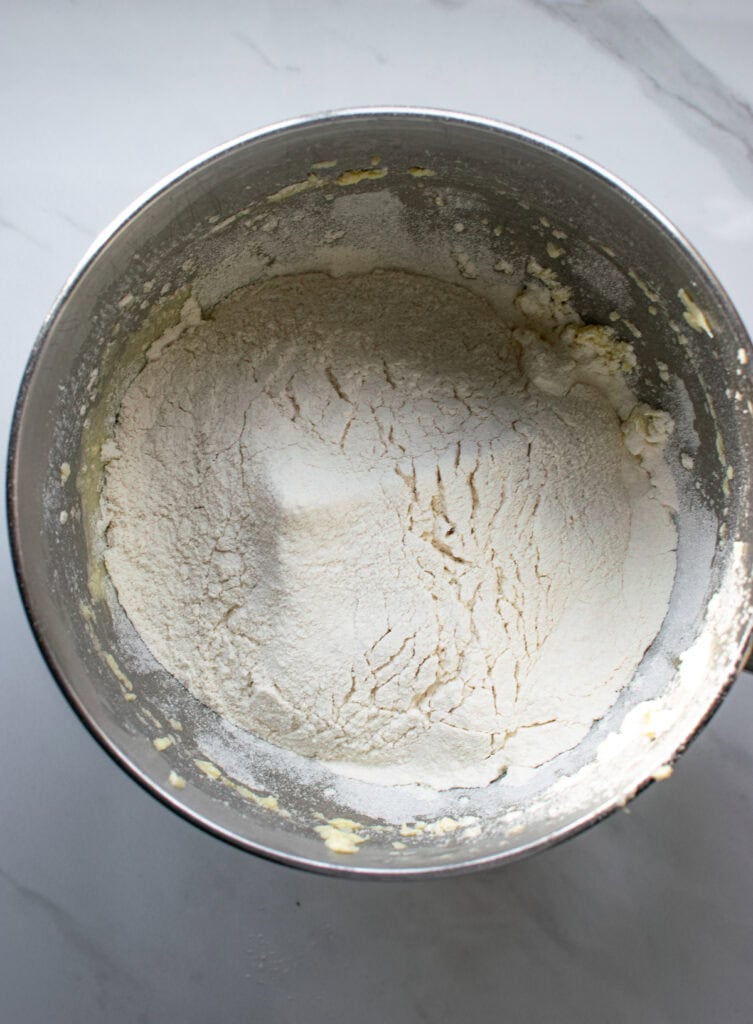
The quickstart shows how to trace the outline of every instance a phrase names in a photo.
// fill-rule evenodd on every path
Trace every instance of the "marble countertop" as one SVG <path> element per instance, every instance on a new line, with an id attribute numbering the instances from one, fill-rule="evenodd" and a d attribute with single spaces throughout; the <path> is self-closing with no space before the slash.
<path id="1" fill-rule="evenodd" d="M 753 932 L 752 677 L 743 675 L 714 720 L 679 762 L 670 781 L 651 787 L 629 809 L 552 851 L 507 867 L 461 878 L 421 883 L 355 883 L 312 876 L 257 859 L 223 844 L 166 811 L 111 762 L 70 711 L 40 657 L 20 605 L 5 541 L 0 547 L 3 712 L 0 721 L 0 1015 L 9 1024 L 107 1022 L 322 1022 L 344 1017 L 366 1024 L 492 1020 L 663 1024 L 751 1021 Z M 119 3 L 41 2 L 4 5 L 0 43 L 0 133 L 0 275 L 4 371 L 0 378 L 0 429 L 6 438 L 16 391 L 34 336 L 61 283 L 98 231 L 141 191 L 182 162 L 240 132 L 300 114 L 344 106 L 402 104 L 444 107 L 502 119 L 551 137 L 602 163 L 658 205 L 706 257 L 753 329 L 753 63 L 753 8 L 743 0 L 400 0 L 311 0 Z"/>

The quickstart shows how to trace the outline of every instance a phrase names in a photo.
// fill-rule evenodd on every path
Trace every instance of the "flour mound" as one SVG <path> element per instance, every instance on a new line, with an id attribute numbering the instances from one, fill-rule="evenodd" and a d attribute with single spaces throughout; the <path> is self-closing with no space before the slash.
<path id="1" fill-rule="evenodd" d="M 123 608 L 155 657 L 202 701 L 245 729 L 351 776 L 385 784 L 421 783 L 440 789 L 487 784 L 509 768 L 533 768 L 578 743 L 630 679 L 664 619 L 674 578 L 676 536 L 666 484 L 657 486 L 668 426 L 632 397 L 622 377 L 633 351 L 604 328 L 537 324 L 534 291 L 518 307 L 534 319 L 509 327 L 486 301 L 460 287 L 394 270 L 334 279 L 322 274 L 282 277 L 237 292 L 200 322 L 190 303 L 180 326 L 156 344 L 122 402 L 115 434 L 108 444 L 102 503 L 106 566 Z"/>

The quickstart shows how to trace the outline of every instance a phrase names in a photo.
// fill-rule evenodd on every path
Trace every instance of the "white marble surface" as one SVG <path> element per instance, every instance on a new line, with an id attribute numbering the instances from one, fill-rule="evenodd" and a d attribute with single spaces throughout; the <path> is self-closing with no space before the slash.
<path id="1" fill-rule="evenodd" d="M 36 649 L 17 597 L 5 542 L 0 550 L 0 615 L 3 701 L 0 724 L 0 1019 L 13 1024 L 107 1022 L 315 1022 L 347 1018 L 368 1024 L 456 1021 L 644 1022 L 749 1022 L 753 1017 L 753 872 L 750 861 L 753 695 L 746 675 L 667 783 L 652 787 L 630 809 L 552 852 L 500 870 L 448 881 L 404 884 L 349 883 L 296 873 L 227 847 L 165 811 L 108 760 L 65 704 Z M 15 3 L 0 5 L 0 305 L 3 328 L 0 429 L 6 436 L 14 397 L 33 338 L 57 289 L 97 231 L 142 189 L 183 161 L 233 135 L 275 120 L 336 106 L 401 103 L 446 107 L 509 120 L 568 144 L 617 173 L 661 207 L 708 259 L 753 328 L 753 202 L 753 7 L 745 0 L 604 0 L 590 3 L 571 0 L 347 0 L 254 0 Z"/>

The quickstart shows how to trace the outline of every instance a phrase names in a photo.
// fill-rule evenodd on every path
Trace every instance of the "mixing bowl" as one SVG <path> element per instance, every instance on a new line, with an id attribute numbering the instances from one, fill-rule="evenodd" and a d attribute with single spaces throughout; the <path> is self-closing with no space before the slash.
<path id="1" fill-rule="evenodd" d="M 730 301 L 701 258 L 663 217 L 627 187 L 585 159 L 529 133 L 490 121 L 428 110 L 370 108 L 286 122 L 230 142 L 176 172 L 135 203 L 99 238 L 67 283 L 41 330 L 21 385 L 12 432 L 8 496 L 14 561 L 27 612 L 49 666 L 73 708 L 106 750 L 150 792 L 194 823 L 247 850 L 294 865 L 330 872 L 377 877 L 445 874 L 510 860 L 570 836 L 624 803 L 652 778 L 667 777 L 672 759 L 716 707 L 743 660 L 751 626 L 751 452 L 753 448 L 751 345 Z M 405 268 L 453 281 L 484 294 L 508 294 L 521 286 L 532 267 L 553 269 L 586 322 L 610 324 L 634 346 L 639 366 L 630 381 L 639 399 L 671 413 L 676 424 L 667 455 L 678 487 L 678 569 L 667 618 L 630 684 L 582 742 L 521 780 L 502 778 L 486 788 L 433 793 L 424 789 L 379 787 L 349 780 L 237 730 L 198 702 L 153 659 L 118 605 L 102 564 L 95 525 L 102 470 L 101 445 L 112 428 L 123 393 L 143 363 L 147 347 L 175 322 L 189 294 L 206 310 L 240 286 L 282 273 L 316 269 L 338 273 L 374 267 Z"/>

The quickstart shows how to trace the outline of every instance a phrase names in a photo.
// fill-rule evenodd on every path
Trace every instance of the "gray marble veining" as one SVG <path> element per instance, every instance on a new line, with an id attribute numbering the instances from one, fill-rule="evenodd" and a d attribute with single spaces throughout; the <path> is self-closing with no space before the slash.
<path id="1" fill-rule="evenodd" d="M 233 35 L 242 45 L 250 50 L 262 63 L 266 67 L 274 71 L 282 71 L 294 72 L 301 71 L 299 66 L 291 64 L 287 64 L 281 65 L 277 63 L 246 33 L 237 29 Z"/>
<path id="2" fill-rule="evenodd" d="M 632 74 L 636 75 L 656 101 L 686 130 L 721 159 L 741 191 L 753 197 L 753 107 L 727 87 L 721 76 L 696 58 L 658 18 L 636 0 L 528 0 L 535 6 L 573 27 L 611 54 Z M 615 119 L 619 123 L 620 111 L 614 110 Z M 683 174 L 682 168 L 674 168 L 672 173 Z"/>

